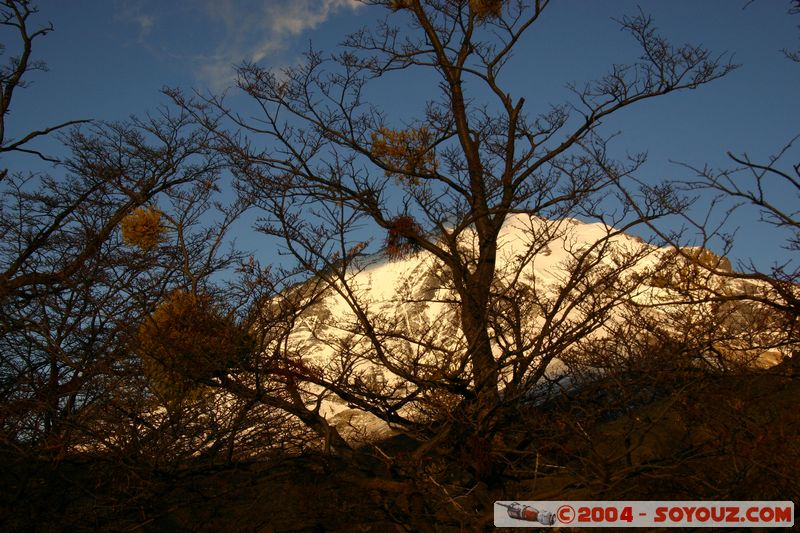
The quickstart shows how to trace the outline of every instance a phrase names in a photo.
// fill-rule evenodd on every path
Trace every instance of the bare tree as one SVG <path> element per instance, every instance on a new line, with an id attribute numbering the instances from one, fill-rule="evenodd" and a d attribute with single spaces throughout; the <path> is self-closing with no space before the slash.
<path id="1" fill-rule="evenodd" d="M 165 257 L 151 259 L 122 247 L 118 226 L 138 206 L 155 200 L 158 195 L 177 194 L 178 186 L 206 182 L 216 176 L 217 163 L 204 157 L 198 139 L 181 134 L 187 124 L 179 117 L 165 116 L 131 124 L 95 125 L 90 132 L 74 131 L 66 140 L 73 153 L 64 163 L 65 177 L 13 175 L 5 181 L 3 218 L 0 222 L 4 284 L 2 307 L 2 367 L 4 395 L 3 419 L 5 438 L 10 442 L 33 444 L 57 440 L 57 448 L 67 441 L 64 426 L 79 425 L 82 417 L 103 401 L 114 386 L 113 374 L 123 366 L 130 327 L 171 287 L 177 283 L 182 271 L 174 266 L 187 261 L 183 256 L 170 265 Z M 202 274 L 206 276 L 218 267 L 212 262 Z"/>
<path id="2" fill-rule="evenodd" d="M 27 79 L 32 71 L 46 71 L 46 63 L 32 59 L 33 41 L 48 34 L 54 29 L 51 22 L 33 31 L 30 27 L 30 17 L 38 13 L 38 9 L 27 0 L 7 0 L 0 7 L 0 24 L 17 32 L 19 53 L 9 59 L 8 64 L 0 68 L 0 153 L 9 152 L 22 152 L 35 155 L 46 161 L 57 162 L 56 159 L 28 146 L 32 140 L 73 125 L 88 122 L 84 120 L 73 120 L 31 131 L 13 139 L 7 139 L 6 123 L 15 91 L 25 88 L 29 83 Z M 0 175 L 0 180 L 7 175 L 5 168 Z M 0 51 L 5 51 L 6 45 L 1 45 Z"/>
<path id="3" fill-rule="evenodd" d="M 658 34 L 652 20 L 642 12 L 618 21 L 640 47 L 642 57 L 628 65 L 617 64 L 600 80 L 570 87 L 571 101 L 529 112 L 524 97 L 514 96 L 503 86 L 503 74 L 517 45 L 541 20 L 550 2 L 382 1 L 364 2 L 390 11 L 386 19 L 347 38 L 341 50 L 329 55 L 310 50 L 302 64 L 276 71 L 245 63 L 239 70 L 239 87 L 251 97 L 260 115 L 254 119 L 229 107 L 223 98 L 170 92 L 175 101 L 213 132 L 218 147 L 229 159 L 250 200 L 265 213 L 261 230 L 277 238 L 324 292 L 305 299 L 336 298 L 348 307 L 348 319 L 322 327 L 345 333 L 327 336 L 334 362 L 293 371 L 317 406 L 329 393 L 394 425 L 427 434 L 421 454 L 450 437 L 463 441 L 467 433 L 477 435 L 476 446 L 488 446 L 504 405 L 517 400 L 543 377 L 549 364 L 565 349 L 602 326 L 611 309 L 630 297 L 633 286 L 625 275 L 647 252 L 618 253 L 613 243 L 624 230 L 682 207 L 663 209 L 654 200 L 644 213 L 603 209 L 616 180 L 635 171 L 644 160 L 613 161 L 600 124 L 621 109 L 677 90 L 697 88 L 722 76 L 736 67 L 699 46 L 674 47 Z M 363 255 L 369 243 L 355 231 L 361 223 L 387 232 L 385 251 L 394 257 L 421 252 L 431 257 L 432 291 L 442 297 L 440 318 L 412 326 L 398 314 L 385 315 L 355 280 L 373 257 Z M 430 72 L 437 80 L 419 117 L 398 124 L 384 111 L 365 101 L 368 88 L 377 80 L 412 71 Z M 566 272 L 556 287 L 542 287 L 526 277 L 550 245 L 567 255 Z M 498 271 L 504 225 L 515 214 L 528 215 L 525 251 Z M 569 216 L 598 221 L 603 228 L 594 244 L 582 247 L 571 241 Z M 435 405 L 447 420 L 429 428 L 412 415 Z M 377 368 L 398 379 L 381 384 L 367 378 L 368 368 Z M 431 300 L 410 294 L 404 305 L 425 307 Z M 542 316 L 534 328 L 522 318 L 534 308 Z"/>
<path id="4" fill-rule="evenodd" d="M 212 210 L 221 168 L 221 160 L 207 149 L 208 134 L 194 127 L 188 115 L 162 110 L 146 118 L 115 124 L 96 123 L 78 129 L 79 120 L 35 130 L 15 140 L 7 140 L 5 127 L 16 89 L 24 88 L 30 72 L 44 69 L 44 64 L 32 59 L 34 41 L 52 31 L 52 24 L 31 31 L 37 9 L 28 1 L 7 1 L 0 6 L 2 25 L 14 29 L 19 51 L 0 72 L 2 113 L 0 125 L 0 154 L 16 152 L 30 153 L 50 162 L 60 161 L 51 174 L 28 172 L 22 169 L 4 170 L 0 198 L 0 387 L 3 407 L 0 411 L 1 445 L 18 453 L 61 457 L 76 450 L 127 449 L 123 435 L 136 429 L 144 413 L 153 409 L 153 395 L 140 375 L 141 363 L 131 349 L 137 326 L 170 291 L 183 286 L 199 290 L 213 274 L 229 266 L 238 255 L 224 249 L 223 236 L 241 209 L 223 210 L 219 220 L 202 234 L 191 233 L 201 215 Z M 178 216 L 170 220 L 177 242 L 150 255 L 128 246 L 119 228 L 139 210 L 151 208 L 159 202 L 171 204 Z M 61 138 L 66 156 L 51 157 L 29 147 L 29 141 L 73 125 Z"/>

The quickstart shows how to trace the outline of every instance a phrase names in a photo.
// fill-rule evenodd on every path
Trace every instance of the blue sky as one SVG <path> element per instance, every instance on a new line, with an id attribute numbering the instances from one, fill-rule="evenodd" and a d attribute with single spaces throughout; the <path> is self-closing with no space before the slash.
<path id="1" fill-rule="evenodd" d="M 512 93 L 525 97 L 530 113 L 565 100 L 564 84 L 586 82 L 603 74 L 611 64 L 634 61 L 637 51 L 632 40 L 620 31 L 612 18 L 634 13 L 638 5 L 653 16 L 661 32 L 677 44 L 690 42 L 731 54 L 742 67 L 725 78 L 698 90 L 667 96 L 626 111 L 605 125 L 608 131 L 623 132 L 614 145 L 621 153 L 647 151 L 650 159 L 644 171 L 649 180 L 688 178 L 688 172 L 672 160 L 695 165 L 727 165 L 724 152 L 746 153 L 763 161 L 799 132 L 800 90 L 800 65 L 790 63 L 779 51 L 783 48 L 800 48 L 800 15 L 788 16 L 789 0 L 731 0 L 611 1 L 557 0 L 519 47 L 505 80 Z M 51 21 L 57 31 L 36 42 L 35 56 L 48 62 L 49 72 L 33 74 L 31 87 L 18 94 L 9 121 L 10 134 L 74 118 L 121 120 L 132 114 L 144 114 L 167 101 L 158 91 L 164 86 L 221 90 L 233 81 L 233 64 L 255 60 L 264 65 L 278 67 L 295 63 L 311 41 L 318 49 L 329 50 L 349 32 L 386 15 L 383 9 L 362 6 L 355 0 L 93 0 L 41 0 L 39 21 Z M 418 102 L 436 88 L 425 78 L 392 78 L 373 98 L 400 117 L 418 112 Z M 779 240 L 742 218 L 734 258 L 755 258 L 761 265 L 788 257 Z M 797 204 L 797 195 L 782 199 L 790 206 Z"/>

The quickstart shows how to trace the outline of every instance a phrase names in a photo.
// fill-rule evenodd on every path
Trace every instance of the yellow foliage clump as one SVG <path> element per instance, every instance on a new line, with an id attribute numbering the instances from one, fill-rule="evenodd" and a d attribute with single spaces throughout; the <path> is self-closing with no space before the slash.
<path id="1" fill-rule="evenodd" d="M 141 207 L 136 209 L 123 219 L 121 225 L 123 240 L 128 244 L 139 247 L 144 250 L 150 250 L 159 244 L 166 229 L 161 222 L 162 215 L 161 211 L 154 207 Z"/>
<path id="2" fill-rule="evenodd" d="M 382 126 L 377 131 L 372 133 L 372 143 L 371 152 L 373 156 L 383 161 L 386 165 L 399 169 L 399 171 L 386 170 L 386 175 L 409 181 L 414 184 L 418 184 L 419 180 L 416 174 L 427 174 L 436 172 L 437 164 L 435 153 L 431 146 L 433 142 L 433 136 L 426 127 L 406 130 L 393 130 Z"/>
<path id="3" fill-rule="evenodd" d="M 175 291 L 141 324 L 138 333 L 138 349 L 146 376 L 153 391 L 167 403 L 196 398 L 202 389 L 201 381 L 208 379 L 244 361 L 254 348 L 254 343 L 247 331 L 235 324 L 231 318 L 220 315 L 209 296 Z"/>
<path id="4" fill-rule="evenodd" d="M 480 18 L 498 18 L 502 16 L 502 12 L 504 0 L 470 0 L 469 4 L 472 11 Z"/>

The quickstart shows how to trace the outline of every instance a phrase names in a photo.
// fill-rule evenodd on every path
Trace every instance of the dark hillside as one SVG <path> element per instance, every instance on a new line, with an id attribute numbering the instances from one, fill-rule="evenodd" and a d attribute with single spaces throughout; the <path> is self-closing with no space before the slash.
<path id="1" fill-rule="evenodd" d="M 414 453 L 419 443 L 401 435 L 361 449 L 349 460 L 313 453 L 262 461 L 215 465 L 188 465 L 168 471 L 153 471 L 139 465 L 118 464 L 99 457 L 82 457 L 53 462 L 15 460 L 16 454 L 3 454 L 0 526 L 5 531 L 129 531 L 465 531 L 491 529 L 493 500 L 600 499 L 665 499 L 798 500 L 800 472 L 800 375 L 789 361 L 770 370 L 742 375 L 694 379 L 658 396 L 652 401 L 609 416 L 610 396 L 597 394 L 602 384 L 576 392 L 569 402 L 527 407 L 516 413 L 517 421 L 495 437 L 492 457 L 482 458 L 478 450 L 441 446 L 441 451 L 416 462 Z M 476 462 L 489 460 L 494 473 L 488 482 L 475 481 Z M 598 416 L 597 405 L 606 397 L 605 416 Z M 479 439 L 467 439 L 468 446 L 477 446 Z"/>

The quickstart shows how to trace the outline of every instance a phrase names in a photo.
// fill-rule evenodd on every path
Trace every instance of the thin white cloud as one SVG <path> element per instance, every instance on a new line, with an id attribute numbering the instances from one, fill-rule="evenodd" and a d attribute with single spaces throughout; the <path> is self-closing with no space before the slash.
<path id="1" fill-rule="evenodd" d="M 214 90 L 221 90 L 231 85 L 235 78 L 234 66 L 244 62 L 259 62 L 288 48 L 294 38 L 306 31 L 317 28 L 334 14 L 342 10 L 355 10 L 362 4 L 357 0 L 274 0 L 255 2 L 243 2 L 239 0 L 209 0 L 205 3 L 207 15 L 224 29 L 224 36 L 212 55 L 203 58 L 203 64 L 198 65 L 195 75 Z"/>
<path id="2" fill-rule="evenodd" d="M 155 18 L 153 15 L 144 13 L 143 3 L 139 2 L 117 2 L 115 13 L 115 17 L 122 22 L 134 25 L 138 28 L 138 41 L 142 42 L 150 35 L 155 23 Z"/>
<path id="3" fill-rule="evenodd" d="M 164 2 L 160 0 L 115 0 L 115 18 L 137 29 L 137 44 L 163 60 L 181 63 L 181 67 L 190 68 L 198 82 L 218 93 L 234 84 L 236 66 L 244 62 L 268 62 L 273 55 L 278 62 L 286 59 L 279 54 L 290 48 L 301 34 L 319 27 L 336 13 L 355 10 L 362 6 L 361 0 L 202 0 L 184 0 L 180 2 Z M 181 30 L 190 29 L 191 39 L 185 39 L 185 32 L 174 32 L 175 24 L 186 24 Z"/>

